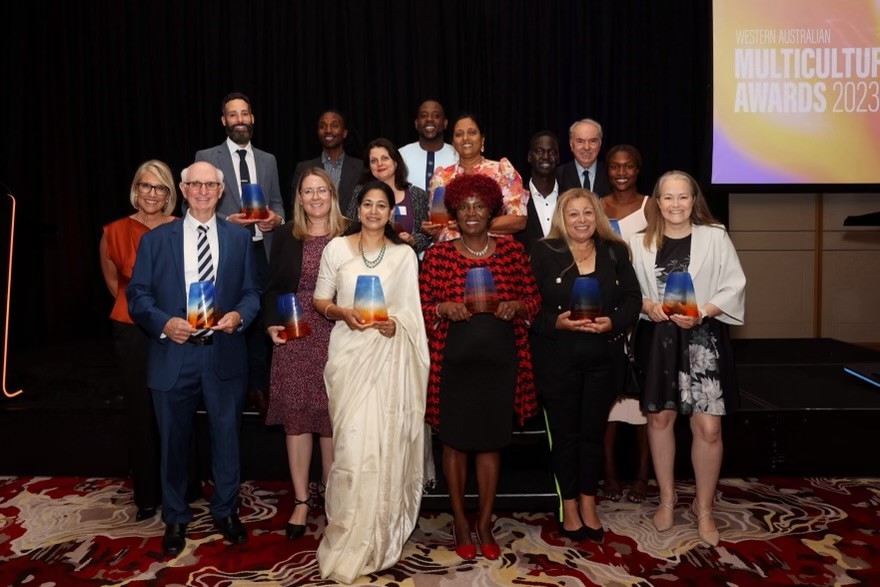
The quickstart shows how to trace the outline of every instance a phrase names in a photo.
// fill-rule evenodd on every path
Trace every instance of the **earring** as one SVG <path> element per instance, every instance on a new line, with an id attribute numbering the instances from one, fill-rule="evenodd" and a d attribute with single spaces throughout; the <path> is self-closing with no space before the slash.
<path id="1" fill-rule="evenodd" d="M 483 153 L 484 153 L 485 149 L 485 144 L 482 144 L 481 147 L 480 152 Z"/>

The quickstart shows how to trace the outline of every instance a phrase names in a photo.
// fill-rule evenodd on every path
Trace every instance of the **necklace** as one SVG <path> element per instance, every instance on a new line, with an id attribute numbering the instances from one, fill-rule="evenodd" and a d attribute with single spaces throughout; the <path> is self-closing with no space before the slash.
<path id="1" fill-rule="evenodd" d="M 383 260 L 386 249 L 386 244 L 384 240 L 381 248 L 378 255 L 374 260 L 370 260 L 366 257 L 362 242 L 359 237 L 358 244 L 358 249 L 364 263 L 366 267 L 372 269 L 378 266 L 381 262 Z"/>
<path id="2" fill-rule="evenodd" d="M 487 235 L 487 240 L 485 246 L 481 250 L 477 251 L 470 248 L 465 242 L 463 238 L 461 239 L 461 243 L 469 253 L 476 257 L 483 257 L 488 251 L 491 240 Z"/>
<path id="3" fill-rule="evenodd" d="M 587 260 L 593 255 L 595 251 L 595 247 L 594 247 L 590 249 L 590 250 L 587 254 L 582 257 L 578 259 L 578 258 L 575 259 L 576 263 L 581 263 Z"/>

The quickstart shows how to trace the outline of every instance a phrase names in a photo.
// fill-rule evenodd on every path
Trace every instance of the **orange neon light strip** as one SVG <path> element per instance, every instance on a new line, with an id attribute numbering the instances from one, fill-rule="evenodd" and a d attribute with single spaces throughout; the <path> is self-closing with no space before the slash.
<path id="1" fill-rule="evenodd" d="M 12 273 L 13 249 L 15 226 L 15 213 L 16 203 L 15 199 L 11 194 L 7 194 L 12 201 L 11 224 L 9 240 L 9 252 L 6 303 L 4 326 L 4 338 L 2 364 L 2 382 L 3 394 L 8 398 L 14 397 L 22 393 L 23 389 L 11 392 L 6 389 L 7 362 L 8 344 L 9 342 L 8 335 L 10 316 L 11 283 Z"/>

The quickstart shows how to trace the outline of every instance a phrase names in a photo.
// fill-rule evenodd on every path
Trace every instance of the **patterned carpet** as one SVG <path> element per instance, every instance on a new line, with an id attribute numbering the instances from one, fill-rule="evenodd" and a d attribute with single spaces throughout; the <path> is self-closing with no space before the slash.
<path id="1" fill-rule="evenodd" d="M 521 586 L 774 585 L 880 585 L 880 479 L 763 478 L 722 480 L 715 513 L 723 542 L 715 549 L 700 544 L 688 506 L 693 497 L 691 484 L 680 484 L 675 528 L 658 535 L 649 523 L 657 497 L 643 504 L 603 502 L 599 509 L 606 528 L 604 544 L 576 544 L 558 535 L 552 514 L 499 512 L 494 533 L 503 550 L 500 560 L 462 561 L 452 551 L 451 517 L 444 513 L 425 512 L 396 567 L 361 579 L 355 584 L 423 587 L 517 585 Z M 311 512 L 307 536 L 293 543 L 286 540 L 283 529 L 293 501 L 283 482 L 247 482 L 242 487 L 241 517 L 251 535 L 247 544 L 229 547 L 212 526 L 205 501 L 197 501 L 185 551 L 175 558 L 164 559 L 160 550 L 163 527 L 159 518 L 136 523 L 129 485 L 120 479 L 0 477 L 0 584 L 16 586 L 145 585 L 243 586 L 248 585 L 335 585 L 320 579 L 314 553 L 325 519 L 320 511 Z"/>

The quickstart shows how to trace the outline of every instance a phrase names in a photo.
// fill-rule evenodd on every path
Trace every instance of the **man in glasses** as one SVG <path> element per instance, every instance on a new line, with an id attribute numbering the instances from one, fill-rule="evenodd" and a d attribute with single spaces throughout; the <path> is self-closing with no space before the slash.
<path id="1" fill-rule="evenodd" d="M 216 527 L 230 543 L 243 543 L 248 536 L 237 515 L 240 478 L 239 427 L 246 390 L 248 368 L 244 330 L 255 319 L 261 303 L 248 231 L 215 213 L 224 190 L 224 173 L 207 162 L 196 162 L 183 171 L 180 188 L 188 206 L 184 217 L 158 227 L 141 237 L 132 277 L 126 289 L 129 312 L 136 323 L 150 336 L 147 376 L 159 429 L 161 452 L 162 518 L 167 527 L 162 542 L 164 553 L 175 556 L 183 550 L 187 525 L 193 515 L 186 500 L 188 449 L 197 409 L 201 403 L 206 407 L 211 439 L 211 456 L 215 490 L 210 500 L 210 510 Z"/>
<path id="2" fill-rule="evenodd" d="M 284 223 L 284 211 L 275 156 L 253 146 L 252 141 L 255 119 L 250 100 L 245 94 L 234 92 L 224 97 L 221 104 L 221 122 L 228 137 L 224 142 L 214 147 L 198 151 L 195 156 L 195 161 L 206 161 L 223 172 L 225 180 L 224 196 L 219 203 L 217 213 L 225 219 L 248 228 L 252 234 L 251 244 L 254 249 L 258 283 L 262 289 L 266 286 L 268 278 L 268 261 L 274 229 Z M 269 352 L 270 344 L 257 319 L 254 326 L 246 332 L 249 361 L 248 402 L 264 416 L 267 402 Z M 246 213 L 242 211 L 242 194 L 248 183 L 259 185 L 268 206 L 267 217 L 258 220 L 248 219 Z"/>

